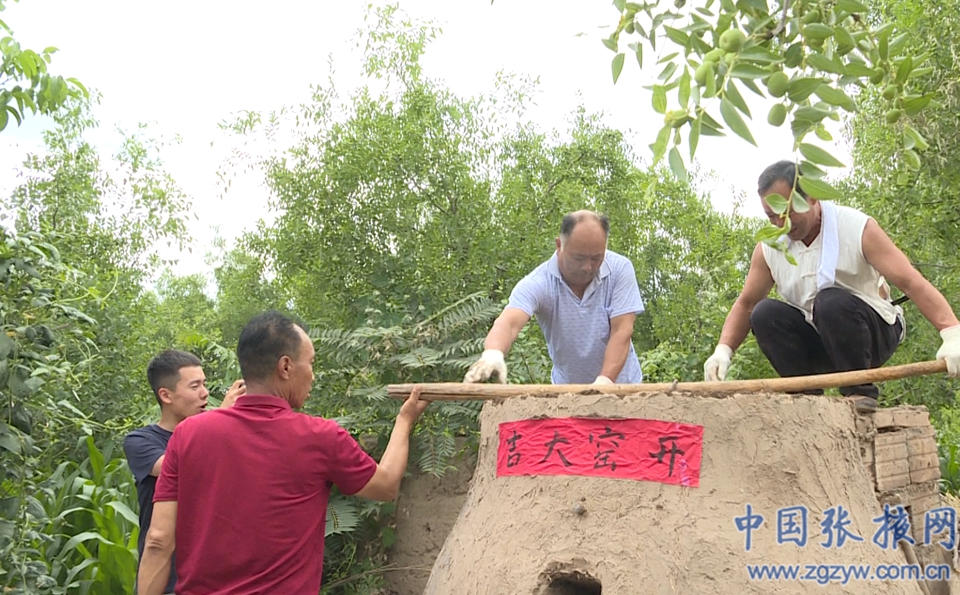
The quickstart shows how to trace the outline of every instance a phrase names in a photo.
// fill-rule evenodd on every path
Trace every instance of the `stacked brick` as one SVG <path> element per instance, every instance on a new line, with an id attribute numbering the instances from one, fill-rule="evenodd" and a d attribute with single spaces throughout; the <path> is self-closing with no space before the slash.
<path id="1" fill-rule="evenodd" d="M 924 515 L 928 511 L 942 506 L 939 489 L 940 470 L 934 429 L 930 424 L 927 409 L 920 407 L 903 406 L 894 408 L 881 409 L 869 416 L 857 416 L 857 426 L 860 442 L 862 460 L 872 475 L 880 504 L 902 505 L 909 513 L 914 539 L 921 544 L 923 539 Z"/>

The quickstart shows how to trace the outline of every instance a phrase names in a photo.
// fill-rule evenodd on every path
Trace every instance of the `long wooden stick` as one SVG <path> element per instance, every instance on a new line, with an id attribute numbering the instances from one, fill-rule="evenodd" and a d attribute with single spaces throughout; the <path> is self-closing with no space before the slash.
<path id="1" fill-rule="evenodd" d="M 421 397 L 425 399 L 450 401 L 478 399 L 483 400 L 499 399 L 520 396 L 553 396 L 566 393 L 583 393 L 626 394 L 660 392 L 691 391 L 710 393 L 765 392 L 795 392 L 818 389 L 866 384 L 946 372 L 945 360 L 936 360 L 867 370 L 785 378 L 704 382 L 655 383 L 597 385 L 591 384 L 535 385 L 445 383 L 421 383 Z M 388 386 L 388 394 L 391 398 L 404 399 L 409 395 L 415 384 L 397 384 Z"/>

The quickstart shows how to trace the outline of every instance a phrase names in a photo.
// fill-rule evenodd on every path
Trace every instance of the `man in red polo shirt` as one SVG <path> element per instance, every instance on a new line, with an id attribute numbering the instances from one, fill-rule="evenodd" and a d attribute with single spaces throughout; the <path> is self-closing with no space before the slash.
<path id="1" fill-rule="evenodd" d="M 387 447 L 379 464 L 362 451 L 356 441 L 333 421 L 294 412 L 307 400 L 313 380 L 314 346 L 303 329 L 279 313 L 269 311 L 252 319 L 243 329 L 236 349 L 247 391 L 232 408 L 215 410 L 182 421 L 170 440 L 155 491 L 153 516 L 138 574 L 139 595 L 162 595 L 169 573 L 171 556 L 176 545 L 178 573 L 177 595 L 242 595 L 260 593 L 317 594 L 321 582 L 326 507 L 332 483 L 344 493 L 387 502 L 396 497 L 407 464 L 410 431 L 428 404 L 420 400 L 418 389 L 403 403 Z"/>

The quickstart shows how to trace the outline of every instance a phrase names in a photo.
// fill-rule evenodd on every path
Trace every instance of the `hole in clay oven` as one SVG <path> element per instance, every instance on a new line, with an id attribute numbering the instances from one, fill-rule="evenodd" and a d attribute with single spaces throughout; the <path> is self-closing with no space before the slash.
<path id="1" fill-rule="evenodd" d="M 598 580 L 588 575 L 577 572 L 568 572 L 554 575 L 549 578 L 549 583 L 541 595 L 601 595 L 602 584 Z"/>

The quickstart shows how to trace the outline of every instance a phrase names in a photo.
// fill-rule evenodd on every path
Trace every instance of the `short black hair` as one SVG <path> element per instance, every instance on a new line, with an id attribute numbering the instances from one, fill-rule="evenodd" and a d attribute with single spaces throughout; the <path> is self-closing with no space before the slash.
<path id="1" fill-rule="evenodd" d="M 576 211 L 578 212 L 569 213 L 564 216 L 562 220 L 560 233 L 561 237 L 565 240 L 569 238 L 577 224 L 578 224 L 589 218 L 597 221 L 600 225 L 605 235 L 609 237 L 609 229 L 610 225 L 608 216 L 604 214 L 599 214 L 587 211 Z"/>
<path id="2" fill-rule="evenodd" d="M 201 361 L 196 355 L 180 350 L 166 350 L 154 357 L 147 366 L 147 379 L 158 403 L 162 405 L 159 395 L 159 390 L 163 388 L 174 390 L 180 379 L 180 370 L 185 367 L 198 367 L 202 365 Z"/>
<path id="3" fill-rule="evenodd" d="M 276 311 L 266 311 L 252 318 L 243 328 L 238 341 L 237 354 L 242 376 L 246 381 L 263 382 L 270 378 L 278 360 L 285 355 L 293 358 L 297 357 L 301 344 L 301 338 L 297 330 L 298 325 L 290 318 Z"/>
<path id="4" fill-rule="evenodd" d="M 804 198 L 809 198 L 797 182 L 797 167 L 794 162 L 787 160 L 781 160 L 767 167 L 761 174 L 758 180 L 758 193 L 762 196 L 775 184 L 779 181 L 785 182 L 793 188 L 795 187 L 797 193 Z"/>

